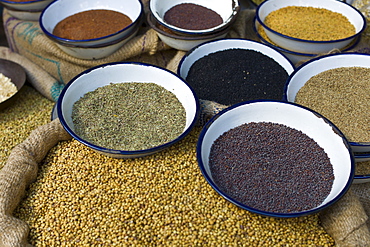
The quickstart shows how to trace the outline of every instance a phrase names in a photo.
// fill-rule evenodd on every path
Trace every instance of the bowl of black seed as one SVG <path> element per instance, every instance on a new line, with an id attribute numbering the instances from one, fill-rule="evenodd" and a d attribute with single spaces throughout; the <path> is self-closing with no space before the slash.
<path id="1" fill-rule="evenodd" d="M 117 62 L 97 66 L 89 69 L 76 76 L 63 89 L 58 99 L 56 107 L 57 114 L 64 129 L 75 139 L 94 150 L 108 156 L 116 158 L 135 158 L 153 154 L 171 146 L 186 136 L 194 126 L 199 114 L 199 105 L 198 98 L 190 86 L 173 72 L 151 64 L 131 62 Z"/>
<path id="2" fill-rule="evenodd" d="M 290 102 L 267 100 L 256 100 L 243 102 L 229 107 L 215 115 L 202 129 L 197 145 L 197 158 L 200 169 L 205 178 L 214 190 L 227 200 L 239 207 L 258 214 L 274 217 L 299 217 L 315 213 L 335 203 L 346 193 L 353 181 L 355 165 L 353 153 L 347 139 L 336 126 L 321 115 L 308 108 Z"/>
<path id="3" fill-rule="evenodd" d="M 227 38 L 229 39 L 224 39 L 206 42 L 195 47 L 187 52 L 182 59 L 179 64 L 177 73 L 194 89 L 200 99 L 212 101 L 228 106 L 241 102 L 249 100 L 267 99 L 274 100 L 281 100 L 283 97 L 285 83 L 288 77 L 294 70 L 294 66 L 288 58 L 278 51 L 264 44 L 252 40 Z"/>

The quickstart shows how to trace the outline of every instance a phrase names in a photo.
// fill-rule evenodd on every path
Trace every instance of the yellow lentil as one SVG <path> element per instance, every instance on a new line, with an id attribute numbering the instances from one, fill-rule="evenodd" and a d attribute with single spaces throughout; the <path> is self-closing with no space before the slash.
<path id="1" fill-rule="evenodd" d="M 348 20 L 348 18 L 341 14 L 327 9 L 314 7 L 291 6 L 287 6 L 274 11 L 267 15 L 264 22 L 271 29 L 285 35 L 300 39 L 318 41 L 327 41 L 341 39 L 349 37 L 355 34 L 356 32 L 354 25 Z"/>
<path id="2" fill-rule="evenodd" d="M 35 246 L 307 246 L 334 246 L 334 241 L 322 228 L 317 214 L 299 218 L 283 219 L 260 216 L 238 208 L 218 195 L 208 184 L 203 177 L 198 167 L 195 148 L 200 129 L 196 127 L 188 136 L 178 143 L 160 153 L 137 159 L 114 159 L 95 152 L 75 140 L 61 142 L 51 150 L 40 166 L 37 180 L 31 185 L 27 195 L 15 212 L 15 216 L 27 222 L 30 227 L 29 242 Z"/>
<path id="3" fill-rule="evenodd" d="M 40 126 L 50 122 L 50 115 L 54 103 L 43 96 L 33 88 L 25 84 L 24 88 L 20 92 L 19 99 L 14 104 L 0 112 L 0 154 L 0 169 L 5 165 L 7 158 L 14 147 L 19 144 L 27 138 L 31 132 L 33 130 Z"/>

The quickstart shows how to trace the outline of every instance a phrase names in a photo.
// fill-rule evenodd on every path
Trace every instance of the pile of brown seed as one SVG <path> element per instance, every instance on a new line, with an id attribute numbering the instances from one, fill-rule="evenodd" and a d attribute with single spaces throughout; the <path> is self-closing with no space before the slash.
<path id="1" fill-rule="evenodd" d="M 0 112 L 0 154 L 0 169 L 5 165 L 7 158 L 14 147 L 24 141 L 34 129 L 49 122 L 51 112 L 54 102 L 47 99 L 34 89 L 26 84 L 20 93 L 19 98 L 14 104 Z"/>
<path id="2" fill-rule="evenodd" d="M 295 99 L 295 103 L 301 104 L 314 110 L 323 115 L 331 121 L 342 131 L 349 141 L 356 142 L 370 142 L 370 129 L 369 125 L 370 119 L 370 114 L 369 110 L 370 104 L 370 93 L 369 80 L 370 68 L 362 67 L 338 67 L 340 68 L 331 69 L 324 71 L 310 78 L 298 92 Z"/>
<path id="3" fill-rule="evenodd" d="M 116 159 L 105 156 L 91 150 L 75 140 L 61 142 L 51 150 L 40 166 L 37 180 L 31 185 L 27 195 L 15 212 L 15 216 L 27 222 L 30 227 L 29 242 L 35 246 L 195 246 L 220 246 L 306 246 L 334 246 L 334 241 L 325 231 L 320 224 L 318 215 L 289 219 L 265 217 L 240 209 L 224 199 L 209 186 L 199 170 L 196 158 L 196 144 L 200 129 L 196 128 L 180 142 L 161 152 L 150 156 L 134 159 Z"/>

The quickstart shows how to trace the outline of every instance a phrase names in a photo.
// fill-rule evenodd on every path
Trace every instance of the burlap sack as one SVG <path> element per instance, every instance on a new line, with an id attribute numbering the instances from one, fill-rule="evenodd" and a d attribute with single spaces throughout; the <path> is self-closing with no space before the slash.
<path id="1" fill-rule="evenodd" d="M 76 75 L 87 68 L 100 64 L 115 61 L 139 61 L 152 63 L 176 71 L 179 62 L 185 53 L 171 49 L 160 41 L 153 31 L 144 26 L 140 32 L 134 39 L 110 57 L 96 61 L 82 60 L 70 57 L 62 52 L 40 32 L 37 22 L 25 22 L 14 19 L 5 11 L 3 18 L 11 49 L 4 47 L 0 48 L 0 56 L 17 62 L 25 67 L 30 83 L 46 97 L 52 100 L 56 100 L 63 85 Z M 48 124 L 41 126 L 32 132 L 30 136 L 22 143 L 13 149 L 4 167 L 0 172 L 0 246 L 29 246 L 27 239 L 29 229 L 25 223 L 11 215 L 25 193 L 25 190 L 36 177 L 39 163 L 47 153 L 57 142 L 71 138 L 56 119 Z M 370 193 L 367 193 L 369 185 L 365 184 L 360 186 L 353 186 L 341 200 L 320 214 L 322 224 L 326 230 L 335 240 L 337 246 L 370 246 L 370 234 L 367 226 L 368 218 L 367 214 L 368 206 L 363 206 Z M 256 39 L 251 25 L 254 14 L 250 9 L 241 12 L 240 16 L 230 32 L 229 37 Z M 215 102 L 201 100 L 201 124 L 218 112 L 226 107 Z"/>

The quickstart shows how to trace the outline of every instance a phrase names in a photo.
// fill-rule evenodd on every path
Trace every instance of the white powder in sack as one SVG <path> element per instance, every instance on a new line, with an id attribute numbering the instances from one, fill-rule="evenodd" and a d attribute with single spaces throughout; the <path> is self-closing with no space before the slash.
<path id="1" fill-rule="evenodd" d="M 0 103 L 6 100 L 12 96 L 17 92 L 17 89 L 14 83 L 12 83 L 10 78 L 6 77 L 4 74 L 0 73 Z"/>

